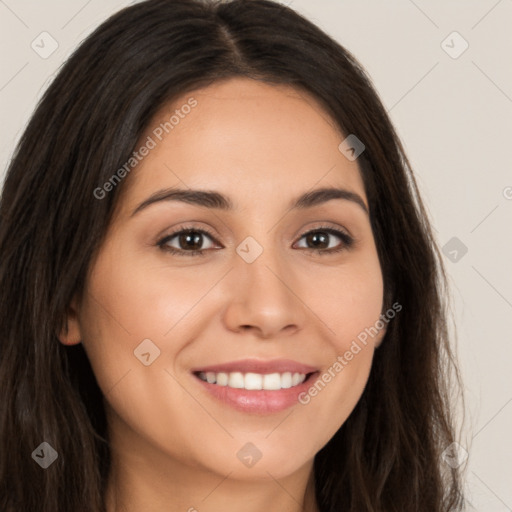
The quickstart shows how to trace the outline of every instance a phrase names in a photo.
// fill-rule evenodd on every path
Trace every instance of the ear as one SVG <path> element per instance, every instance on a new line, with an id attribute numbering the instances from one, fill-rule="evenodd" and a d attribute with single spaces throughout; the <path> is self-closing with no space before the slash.
<path id="1" fill-rule="evenodd" d="M 380 331 L 376 338 L 374 342 L 374 348 L 376 349 L 381 345 L 386 333 L 387 329 L 387 323 Z"/>
<path id="2" fill-rule="evenodd" d="M 374 342 L 374 348 L 377 349 L 382 343 L 385 337 L 387 330 L 389 319 L 386 321 L 382 320 L 383 315 L 386 318 L 388 314 L 387 312 L 391 309 L 393 310 L 392 303 L 393 305 L 394 291 L 394 286 L 390 285 L 387 289 L 384 295 L 383 304 L 381 314 L 379 318 L 384 324 L 383 328 L 380 331 Z"/>
<path id="3" fill-rule="evenodd" d="M 374 339 L 374 347 L 375 349 L 379 348 L 383 341 L 387 332 L 388 321 L 382 319 L 382 317 L 386 318 L 386 317 L 385 313 L 382 313 L 379 318 L 382 324 L 384 324 L 382 328 L 380 328 L 378 333 Z"/>
<path id="4" fill-rule="evenodd" d="M 82 338 L 80 328 L 78 317 L 78 301 L 76 296 L 74 296 L 68 308 L 63 326 L 58 335 L 59 340 L 62 344 L 70 346 L 81 343 Z"/>

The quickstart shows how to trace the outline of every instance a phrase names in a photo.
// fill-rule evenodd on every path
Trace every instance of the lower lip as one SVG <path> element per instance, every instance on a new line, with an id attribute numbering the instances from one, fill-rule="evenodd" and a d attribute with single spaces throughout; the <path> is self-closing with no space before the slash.
<path id="1" fill-rule="evenodd" d="M 234 409 L 248 413 L 267 414 L 282 411 L 299 403 L 298 399 L 299 395 L 309 389 L 320 372 L 315 372 L 308 377 L 304 382 L 296 386 L 290 388 L 277 390 L 248 390 L 241 388 L 233 388 L 209 383 L 204 381 L 194 374 L 193 376 L 209 393 L 222 402 L 234 408 Z"/>

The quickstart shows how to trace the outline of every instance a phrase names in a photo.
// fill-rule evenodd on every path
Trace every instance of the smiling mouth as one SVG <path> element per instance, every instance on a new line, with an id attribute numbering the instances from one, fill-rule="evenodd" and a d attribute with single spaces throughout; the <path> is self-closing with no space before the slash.
<path id="1" fill-rule="evenodd" d="M 200 371 L 193 374 L 204 382 L 218 386 L 237 389 L 274 391 L 296 387 L 308 380 L 311 376 L 318 372 L 304 373 L 293 372 L 273 373 L 257 373 L 249 372 L 245 373 L 239 372 L 206 372 Z"/>

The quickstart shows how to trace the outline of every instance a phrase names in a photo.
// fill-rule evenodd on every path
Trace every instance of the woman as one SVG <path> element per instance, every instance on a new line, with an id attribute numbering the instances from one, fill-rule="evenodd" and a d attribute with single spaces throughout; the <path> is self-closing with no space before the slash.
<path id="1" fill-rule="evenodd" d="M 449 402 L 449 371 L 458 377 L 447 337 L 443 265 L 402 146 L 366 74 L 348 52 L 293 10 L 266 0 L 206 2 L 195 0 L 151 0 L 126 8 L 105 22 L 77 49 L 46 92 L 23 136 L 8 170 L 1 201 L 0 254 L 0 340 L 1 423 L 0 502 L 2 511 L 261 511 L 459 511 L 463 501 L 459 469 L 443 463 L 441 454 L 456 440 Z"/>

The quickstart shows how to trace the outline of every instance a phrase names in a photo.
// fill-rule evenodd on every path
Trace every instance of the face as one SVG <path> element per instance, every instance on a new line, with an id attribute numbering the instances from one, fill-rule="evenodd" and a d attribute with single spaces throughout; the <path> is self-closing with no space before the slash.
<path id="1" fill-rule="evenodd" d="M 368 204 L 357 162 L 347 159 L 338 147 L 345 137 L 311 96 L 288 87 L 235 78 L 186 94 L 158 112 L 136 148 L 151 147 L 126 179 L 118 209 L 99 253 L 91 266 L 84 295 L 73 306 L 66 343 L 72 338 L 81 339 L 104 397 L 110 428 L 116 438 L 124 438 L 165 460 L 243 479 L 286 476 L 307 465 L 346 420 L 360 398 L 369 375 L 374 351 L 385 331 L 360 342 L 362 332 L 377 323 L 383 304 L 382 274 L 367 211 Z"/>

